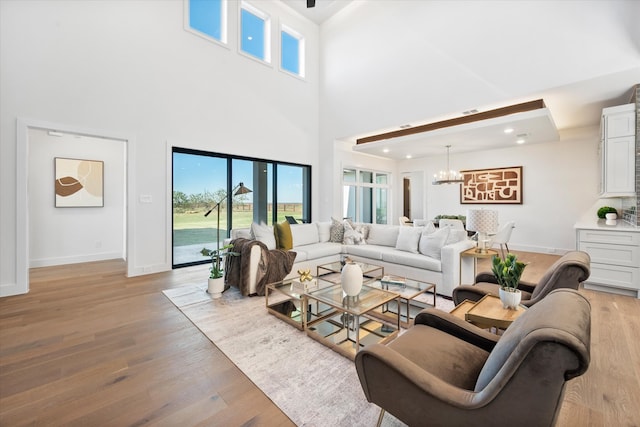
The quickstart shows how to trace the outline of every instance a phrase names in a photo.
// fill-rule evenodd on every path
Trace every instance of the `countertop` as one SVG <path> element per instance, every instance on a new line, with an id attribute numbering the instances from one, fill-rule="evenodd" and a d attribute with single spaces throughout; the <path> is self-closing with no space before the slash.
<path id="1" fill-rule="evenodd" d="M 588 229 L 612 231 L 631 232 L 636 232 L 640 233 L 640 227 L 632 225 L 623 221 L 619 219 L 615 221 L 615 224 L 607 224 L 607 220 L 595 218 L 592 220 L 582 220 L 576 223 L 574 227 L 578 229 Z"/>

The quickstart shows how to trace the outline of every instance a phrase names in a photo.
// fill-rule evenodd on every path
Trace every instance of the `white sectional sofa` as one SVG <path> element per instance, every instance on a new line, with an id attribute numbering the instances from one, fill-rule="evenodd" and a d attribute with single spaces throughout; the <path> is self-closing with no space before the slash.
<path id="1" fill-rule="evenodd" d="M 466 231 L 462 235 L 450 229 L 437 230 L 432 227 L 406 227 L 387 225 L 359 224 L 354 227 L 344 225 L 347 229 L 346 238 L 336 232 L 338 225 L 333 221 L 291 225 L 293 249 L 296 253 L 295 263 L 288 277 L 296 277 L 298 269 L 310 269 L 315 276 L 317 265 L 338 261 L 347 254 L 352 260 L 365 262 L 384 267 L 385 274 L 393 274 L 436 284 L 437 293 L 451 298 L 453 288 L 461 283 L 461 273 L 464 283 L 472 283 L 474 272 L 471 258 L 460 258 L 460 253 L 472 247 L 474 243 L 466 238 Z M 264 225 L 258 227 L 254 224 L 251 229 L 235 229 L 231 231 L 231 241 L 237 238 L 255 238 L 265 244 L 268 249 L 275 249 L 275 239 L 271 239 L 272 229 Z M 262 248 L 256 245 L 251 247 L 251 258 L 248 288 L 251 294 L 255 293 L 256 276 L 261 255 Z"/>

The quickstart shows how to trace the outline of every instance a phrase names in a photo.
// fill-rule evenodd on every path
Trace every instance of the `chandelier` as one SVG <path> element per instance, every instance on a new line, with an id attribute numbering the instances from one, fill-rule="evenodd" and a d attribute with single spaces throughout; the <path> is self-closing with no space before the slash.
<path id="1" fill-rule="evenodd" d="M 457 171 L 450 169 L 449 158 L 449 153 L 451 145 L 447 145 L 447 170 L 441 170 L 438 174 L 434 174 L 434 179 L 432 183 L 435 185 L 448 184 L 460 183 L 464 182 L 462 174 Z"/>

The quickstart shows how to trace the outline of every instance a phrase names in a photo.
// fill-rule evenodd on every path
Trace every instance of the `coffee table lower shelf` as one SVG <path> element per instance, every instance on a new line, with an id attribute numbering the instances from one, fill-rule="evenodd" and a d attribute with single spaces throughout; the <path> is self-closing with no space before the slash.
<path id="1" fill-rule="evenodd" d="M 380 314 L 383 306 L 392 302 L 399 305 L 400 301 L 400 295 L 388 291 L 364 285 L 359 295 L 355 297 L 345 296 L 339 284 L 330 287 L 309 292 L 304 295 L 303 306 L 316 305 L 322 309 L 316 312 L 320 315 L 315 319 L 304 318 L 304 329 L 307 335 L 346 357 L 354 360 L 357 352 L 366 345 L 374 343 L 386 343 L 398 335 L 400 328 L 400 318 L 398 314 L 381 319 Z"/>
<path id="2" fill-rule="evenodd" d="M 398 333 L 398 329 L 392 327 L 376 318 L 368 316 L 361 316 L 358 320 L 358 336 L 356 337 L 355 315 L 336 310 L 325 318 L 319 319 L 308 323 L 306 329 L 307 335 L 346 357 L 354 359 L 357 352 L 366 345 L 376 343 L 385 343 L 396 337 Z"/>

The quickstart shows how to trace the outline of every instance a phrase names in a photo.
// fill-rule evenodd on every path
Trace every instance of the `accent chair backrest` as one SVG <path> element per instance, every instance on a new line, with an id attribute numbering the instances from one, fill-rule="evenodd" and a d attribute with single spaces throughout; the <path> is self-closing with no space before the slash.
<path id="1" fill-rule="evenodd" d="M 531 376 L 530 381 L 531 392 L 535 392 L 534 387 L 545 387 L 543 376 L 552 375 L 559 370 L 564 373 L 564 378 L 556 379 L 563 382 L 585 372 L 590 362 L 590 345 L 591 307 L 587 299 L 576 291 L 569 289 L 557 289 L 537 304 L 527 309 L 504 333 L 488 357 L 476 382 L 475 391 L 480 392 L 490 385 L 500 388 L 511 381 L 517 371 L 521 371 L 518 375 Z M 528 355 L 539 344 L 550 345 L 533 358 Z M 568 352 L 559 350 L 559 346 L 567 347 Z M 526 396 L 513 396 L 519 399 Z M 545 374 L 546 369 L 553 371 Z M 529 363 L 532 366 L 522 366 Z"/>
<path id="2" fill-rule="evenodd" d="M 555 289 L 563 288 L 578 289 L 579 285 L 587 279 L 590 275 L 590 257 L 586 252 L 578 251 L 570 251 L 556 261 L 547 271 L 538 282 L 533 291 L 528 305 L 533 305 L 548 294 Z"/>

